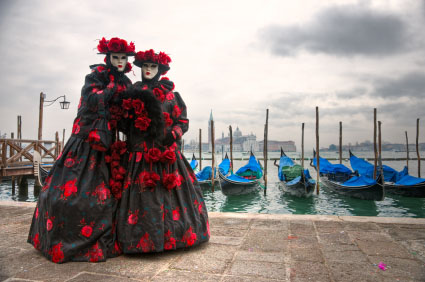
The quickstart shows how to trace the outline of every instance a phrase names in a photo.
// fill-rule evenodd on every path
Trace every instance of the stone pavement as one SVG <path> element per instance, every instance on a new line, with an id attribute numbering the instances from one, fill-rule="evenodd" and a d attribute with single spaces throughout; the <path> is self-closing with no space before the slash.
<path id="1" fill-rule="evenodd" d="M 117 257 L 102 263 L 75 263 L 55 264 L 48 261 L 26 241 L 35 203 L 0 202 L 0 281 L 181 281 L 357 281 L 425 281 L 425 219 L 331 216 L 275 215 L 228 213 L 210 213 L 211 241 L 197 248 L 164 253 Z M 380 263 L 386 264 L 385 270 L 379 268 Z"/>

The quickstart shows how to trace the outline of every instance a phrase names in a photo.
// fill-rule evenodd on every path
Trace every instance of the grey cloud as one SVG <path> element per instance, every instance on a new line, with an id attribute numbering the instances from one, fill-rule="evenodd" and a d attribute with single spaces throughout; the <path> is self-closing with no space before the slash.
<path id="1" fill-rule="evenodd" d="M 399 16 L 391 13 L 374 10 L 360 6 L 340 6 L 328 8 L 319 13 L 309 24 L 297 26 L 269 26 L 260 30 L 260 37 L 262 41 L 266 42 L 272 53 L 281 56 L 292 56 L 302 50 L 304 50 L 314 53 L 321 53 L 340 56 L 353 56 L 357 55 L 372 56 L 384 56 L 402 52 L 407 49 L 407 37 L 408 33 L 407 26 Z"/>
<path id="2" fill-rule="evenodd" d="M 425 73 L 419 72 L 413 72 L 404 75 L 398 79 L 386 78 L 376 79 L 372 82 L 374 86 L 375 90 L 373 91 L 372 95 L 380 97 L 389 98 L 399 98 L 403 97 L 416 98 L 421 98 L 425 97 Z"/>

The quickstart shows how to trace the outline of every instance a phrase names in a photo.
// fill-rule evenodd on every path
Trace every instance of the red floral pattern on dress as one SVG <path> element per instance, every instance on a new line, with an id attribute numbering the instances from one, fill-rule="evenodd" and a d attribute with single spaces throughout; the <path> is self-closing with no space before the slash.
<path id="1" fill-rule="evenodd" d="M 190 227 L 185 233 L 183 236 L 182 241 L 182 242 L 186 243 L 186 246 L 189 247 L 193 245 L 197 240 L 197 234 L 192 232 L 192 227 Z"/>
<path id="2" fill-rule="evenodd" d="M 174 105 L 172 115 L 173 117 L 178 118 L 181 114 L 182 111 L 181 110 L 178 105 Z"/>
<path id="3" fill-rule="evenodd" d="M 138 117 L 135 121 L 135 127 L 141 130 L 142 131 L 146 131 L 148 128 L 152 120 L 147 117 L 141 116 L 143 117 Z"/>
<path id="4" fill-rule="evenodd" d="M 151 148 L 145 155 L 144 153 L 145 160 L 146 162 L 151 163 L 158 162 L 160 160 L 161 156 L 161 151 L 157 148 Z"/>
<path id="5" fill-rule="evenodd" d="M 103 249 L 99 248 L 99 242 L 95 242 L 97 243 L 95 244 L 90 248 L 88 252 L 85 256 L 88 257 L 90 262 L 97 262 L 104 259 L 104 255 L 102 250 Z"/>
<path id="6" fill-rule="evenodd" d="M 164 120 L 166 127 L 170 127 L 173 123 L 173 121 L 170 117 L 170 114 L 167 112 L 163 112 Z"/>
<path id="7" fill-rule="evenodd" d="M 165 239 L 164 248 L 166 250 L 171 250 L 176 248 L 176 242 L 175 238 L 172 237 L 172 234 L 170 230 L 169 230 L 163 235 L 165 235 Z"/>
<path id="8" fill-rule="evenodd" d="M 176 162 L 176 154 L 174 150 L 170 149 L 166 150 L 161 154 L 161 162 L 166 163 L 171 165 L 172 164 Z"/>
<path id="9" fill-rule="evenodd" d="M 64 191 L 63 195 L 61 195 L 61 199 L 66 200 L 72 195 L 74 195 L 75 196 L 77 192 L 77 186 L 75 185 L 77 180 L 78 179 L 73 179 L 75 180 L 70 180 L 60 187 L 60 190 Z"/>
<path id="10" fill-rule="evenodd" d="M 44 186 L 43 185 L 42 190 L 43 192 L 47 190 L 49 187 L 51 183 L 52 177 L 52 175 L 50 175 L 45 179 Z"/>
<path id="11" fill-rule="evenodd" d="M 34 237 L 33 239 L 32 237 L 33 244 L 35 249 L 40 250 L 40 244 L 39 237 L 39 233 L 37 233 Z"/>
<path id="12" fill-rule="evenodd" d="M 53 246 L 52 249 L 49 250 L 49 254 L 51 257 L 52 262 L 57 263 L 59 263 L 63 261 L 64 259 L 64 254 L 61 248 L 63 247 L 63 246 L 62 242 L 59 242 L 59 243 Z"/>
<path id="13" fill-rule="evenodd" d="M 92 192 L 92 196 L 97 196 L 97 203 L 102 205 L 106 203 L 105 202 L 106 200 L 111 198 L 111 193 L 109 189 L 106 186 L 104 182 L 101 183 L 101 184 L 97 186 L 94 192 Z"/>
<path id="14" fill-rule="evenodd" d="M 139 182 L 145 186 L 148 187 L 155 187 L 157 183 L 160 179 L 160 177 L 157 173 L 153 172 L 148 172 L 144 171 L 139 174 Z"/>
<path id="15" fill-rule="evenodd" d="M 85 225 L 81 230 L 81 235 L 82 235 L 88 238 L 91 236 L 93 229 L 90 225 Z"/>
<path id="16" fill-rule="evenodd" d="M 127 222 L 131 225 L 135 225 L 136 224 L 138 220 L 138 216 L 139 210 L 135 210 L 133 213 L 131 210 L 129 210 L 128 214 L 129 212 L 129 214 Z"/>
<path id="17" fill-rule="evenodd" d="M 178 220 L 180 219 L 180 208 L 178 207 L 172 211 L 173 220 L 177 221 Z"/>
<path id="18" fill-rule="evenodd" d="M 155 250 L 155 246 L 153 242 L 150 238 L 149 234 L 146 232 L 141 238 L 139 242 L 136 247 L 136 248 L 140 249 L 144 252 L 150 252 Z"/>
<path id="19" fill-rule="evenodd" d="M 73 125 L 72 132 L 74 134 L 78 134 L 80 132 L 80 128 L 79 121 L 80 123 L 80 118 L 79 118 L 75 120 Z"/>
<path id="20" fill-rule="evenodd" d="M 180 176 L 177 171 L 167 174 L 164 170 L 163 175 L 163 185 L 164 185 L 166 189 L 171 190 L 181 185 L 181 180 Z"/>

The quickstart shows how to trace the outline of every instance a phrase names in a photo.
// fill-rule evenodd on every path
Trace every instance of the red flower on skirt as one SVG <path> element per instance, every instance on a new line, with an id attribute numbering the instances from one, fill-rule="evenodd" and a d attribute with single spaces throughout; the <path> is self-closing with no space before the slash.
<path id="1" fill-rule="evenodd" d="M 105 201 L 111 197 L 111 193 L 109 189 L 107 188 L 106 187 L 104 182 L 103 182 L 99 185 L 98 185 L 93 193 L 93 196 L 97 196 L 97 203 L 100 204 L 105 204 Z"/>
<path id="2" fill-rule="evenodd" d="M 79 118 L 77 119 L 76 119 L 73 125 L 72 132 L 74 134 L 78 134 L 80 130 L 80 124 L 79 126 L 80 118 Z"/>
<path id="3" fill-rule="evenodd" d="M 93 129 L 95 130 L 90 131 L 88 138 L 90 142 L 99 142 L 100 140 L 100 134 L 99 136 L 98 131 L 97 129 Z"/>
<path id="4" fill-rule="evenodd" d="M 64 194 L 60 197 L 66 200 L 68 197 L 74 194 L 74 196 L 77 192 L 77 186 L 75 185 L 77 180 L 78 179 L 74 179 L 74 180 L 67 181 L 64 185 L 59 188 L 64 191 Z"/>
<path id="5" fill-rule="evenodd" d="M 180 218 L 180 209 L 178 206 L 176 209 L 172 211 L 173 220 L 179 220 Z"/>
<path id="6" fill-rule="evenodd" d="M 130 102 L 132 102 L 132 106 L 134 109 L 135 114 L 140 115 L 144 112 L 145 107 L 143 102 L 141 100 L 137 99 L 134 99 Z"/>
<path id="7" fill-rule="evenodd" d="M 196 242 L 197 238 L 197 234 L 192 232 L 192 227 L 190 227 L 185 233 L 183 236 L 182 241 L 186 243 L 186 246 L 191 246 Z"/>
<path id="8" fill-rule="evenodd" d="M 160 176 L 157 173 L 153 172 L 141 172 L 139 175 L 139 179 L 141 183 L 145 186 L 150 187 L 155 187 L 157 182 L 160 180 Z"/>
<path id="9" fill-rule="evenodd" d="M 167 250 L 171 250 L 176 248 L 176 240 L 170 235 L 172 234 L 170 230 L 169 229 L 167 233 L 165 233 L 165 238 L 164 249 Z"/>
<path id="10" fill-rule="evenodd" d="M 98 262 L 98 261 L 103 259 L 104 257 L 102 249 L 99 248 L 99 244 L 97 241 L 96 244 L 91 247 L 86 255 L 89 259 L 90 262 Z"/>
<path id="11" fill-rule="evenodd" d="M 140 162 L 142 158 L 142 152 L 136 152 L 136 162 Z"/>
<path id="12" fill-rule="evenodd" d="M 166 127 L 168 127 L 172 125 L 173 124 L 173 120 L 170 118 L 170 114 L 167 112 L 163 112 L 164 119 Z"/>
<path id="13" fill-rule="evenodd" d="M 81 230 L 81 235 L 82 235 L 88 238 L 92 235 L 93 228 L 89 225 L 85 225 Z"/>
<path id="14" fill-rule="evenodd" d="M 45 180 L 43 188 L 42 186 L 42 191 L 44 191 L 48 189 L 50 185 L 52 179 L 52 175 L 48 176 Z"/>
<path id="15" fill-rule="evenodd" d="M 75 158 L 72 158 L 70 157 L 66 159 L 64 163 L 65 166 L 69 168 L 73 166 L 75 163 Z"/>
<path id="16" fill-rule="evenodd" d="M 39 233 L 38 233 L 34 236 L 33 240 L 34 248 L 39 250 L 40 248 Z"/>
<path id="17" fill-rule="evenodd" d="M 150 163 L 153 162 L 158 162 L 160 160 L 161 156 L 161 151 L 157 148 L 152 148 L 146 153 L 144 154 L 146 162 Z"/>
<path id="18" fill-rule="evenodd" d="M 148 233 L 146 231 L 145 235 L 142 236 L 139 242 L 135 248 L 142 249 L 143 252 L 149 252 L 155 250 L 155 247 L 153 242 L 150 238 Z"/>
<path id="19" fill-rule="evenodd" d="M 64 258 L 64 254 L 62 250 L 60 249 L 64 246 L 63 245 L 61 242 L 51 247 L 53 248 L 49 250 L 49 254 L 51 257 L 52 262 L 57 263 L 62 262 Z"/>
<path id="20" fill-rule="evenodd" d="M 46 222 L 46 227 L 47 231 L 50 231 L 53 227 L 53 223 L 51 219 L 49 217 Z"/>
<path id="21" fill-rule="evenodd" d="M 131 225 L 133 225 L 137 223 L 138 219 L 138 214 L 139 210 L 136 210 L 134 213 L 130 211 L 129 212 L 128 223 Z"/>
<path id="22" fill-rule="evenodd" d="M 170 164 L 170 165 L 174 163 L 176 160 L 176 154 L 174 150 L 166 150 L 162 153 L 161 158 L 161 162 Z"/>
<path id="23" fill-rule="evenodd" d="M 151 121 L 152 120 L 147 117 L 145 117 L 141 116 L 143 117 L 139 117 L 135 120 L 135 124 L 134 126 L 142 131 L 146 131 L 147 130 L 149 126 Z"/>
<path id="24" fill-rule="evenodd" d="M 164 185 L 166 189 L 170 190 L 181 185 L 181 179 L 179 175 L 176 170 L 176 172 L 168 174 L 163 173 L 163 185 Z"/>

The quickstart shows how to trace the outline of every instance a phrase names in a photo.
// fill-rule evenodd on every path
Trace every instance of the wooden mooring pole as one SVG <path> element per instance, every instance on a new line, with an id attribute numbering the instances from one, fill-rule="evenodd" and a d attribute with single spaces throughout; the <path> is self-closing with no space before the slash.
<path id="1" fill-rule="evenodd" d="M 381 125 L 381 121 L 378 121 L 378 132 L 379 136 L 378 140 L 379 144 L 379 165 L 380 173 L 382 181 L 381 183 L 383 187 L 384 191 L 382 199 L 382 201 L 385 197 L 385 189 L 384 184 L 385 182 L 383 169 L 382 162 L 382 142 Z"/>
<path id="2" fill-rule="evenodd" d="M 304 123 L 302 123 L 302 131 L 301 146 L 301 164 L 303 171 L 304 169 Z"/>
<path id="3" fill-rule="evenodd" d="M 16 182 L 15 176 L 13 176 L 11 177 L 12 191 L 12 195 L 15 195 L 15 184 L 16 186 L 15 182 Z M 10 156 L 11 158 L 14 154 L 14 150 L 11 146 L 10 148 Z M 11 139 L 14 139 L 14 134 L 12 131 L 11 135 Z"/>
<path id="4" fill-rule="evenodd" d="M 266 117 L 265 130 L 264 137 L 265 135 L 264 142 L 264 175 L 263 173 L 265 188 L 264 187 L 264 192 L 266 195 L 267 187 L 267 170 L 268 152 L 268 125 L 269 113 L 269 109 L 266 109 Z"/>
<path id="5" fill-rule="evenodd" d="M 377 136 L 377 110 L 378 109 L 374 108 L 374 167 L 373 178 L 376 179 L 377 171 Z"/>
<path id="6" fill-rule="evenodd" d="M 233 142 L 232 127 L 233 126 L 229 125 L 230 141 L 230 169 L 232 175 L 233 173 Z"/>
<path id="7" fill-rule="evenodd" d="M 340 120 L 339 125 L 339 163 L 342 164 L 342 123 Z"/>
<path id="8" fill-rule="evenodd" d="M 409 170 L 409 151 L 408 136 L 407 131 L 405 131 L 406 143 L 406 154 L 407 152 L 406 160 L 406 165 L 408 172 Z"/>
<path id="9" fill-rule="evenodd" d="M 419 118 L 417 119 L 416 134 L 416 148 L 418 163 L 418 176 L 420 179 L 421 175 L 421 160 L 419 150 Z"/>
<path id="10" fill-rule="evenodd" d="M 214 122 L 215 121 L 211 120 L 211 135 L 212 153 L 212 173 L 211 178 L 212 192 L 214 192 L 215 173 L 215 137 Z"/>
<path id="11" fill-rule="evenodd" d="M 319 186 L 320 178 L 320 167 L 319 148 L 319 109 L 316 105 L 316 167 L 317 175 L 316 190 L 316 194 L 319 195 L 320 185 Z"/>
<path id="12" fill-rule="evenodd" d="M 199 129 L 199 167 L 201 171 L 202 169 L 202 131 L 203 130 Z"/>

